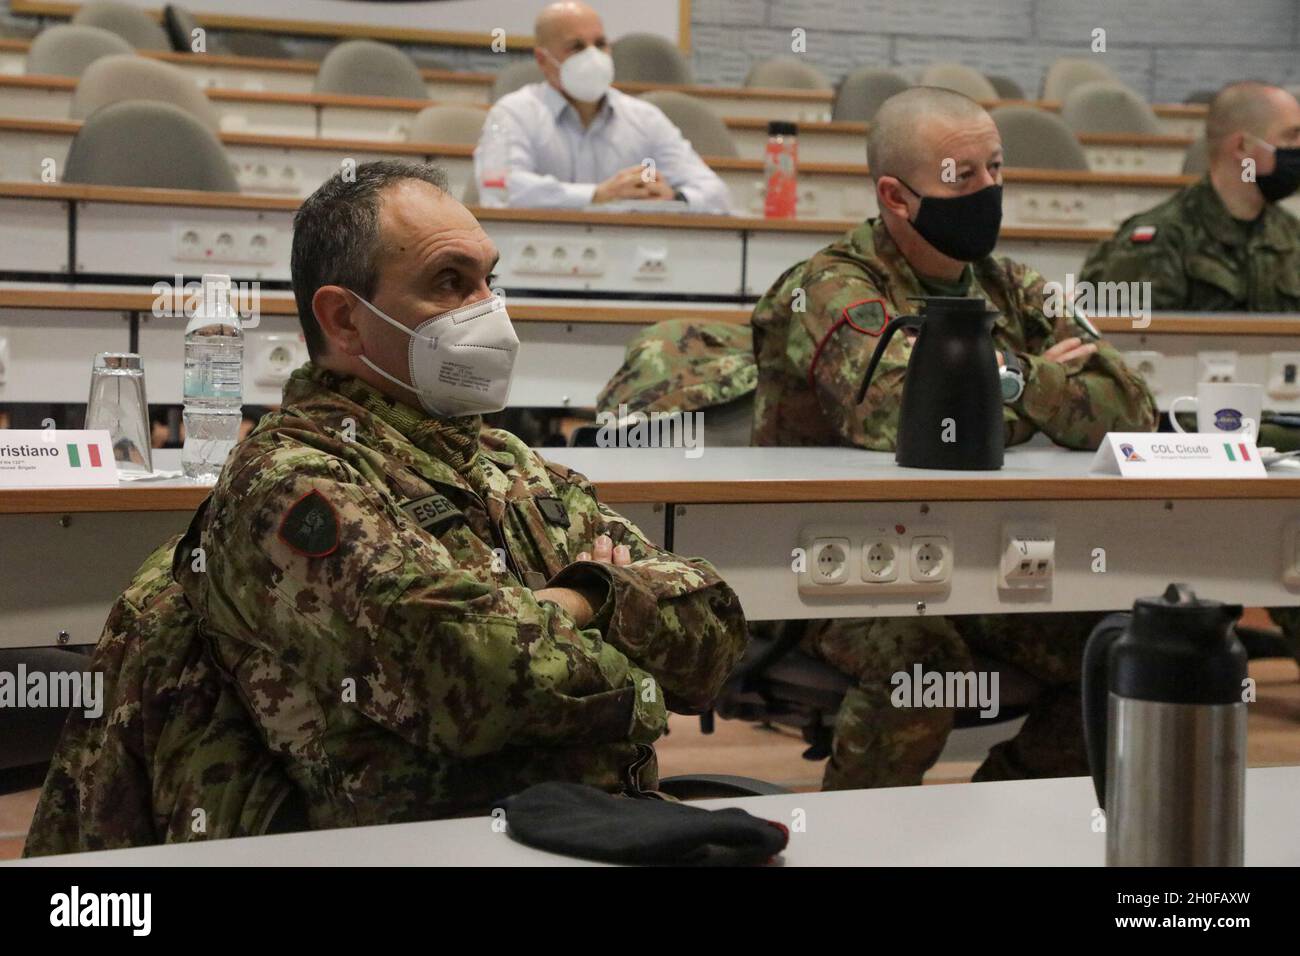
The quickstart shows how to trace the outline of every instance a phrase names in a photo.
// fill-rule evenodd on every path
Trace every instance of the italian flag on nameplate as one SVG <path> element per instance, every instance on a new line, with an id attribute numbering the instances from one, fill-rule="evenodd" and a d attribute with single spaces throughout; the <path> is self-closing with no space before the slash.
<path id="1" fill-rule="evenodd" d="M 1224 442 L 1224 448 L 1229 461 L 1251 461 L 1248 445 L 1244 443 L 1233 444 Z"/>
<path id="2" fill-rule="evenodd" d="M 88 467 L 98 468 L 103 467 L 99 446 L 91 443 L 81 444 L 68 443 L 66 447 L 68 453 L 67 460 L 69 467 L 75 468 Z"/>

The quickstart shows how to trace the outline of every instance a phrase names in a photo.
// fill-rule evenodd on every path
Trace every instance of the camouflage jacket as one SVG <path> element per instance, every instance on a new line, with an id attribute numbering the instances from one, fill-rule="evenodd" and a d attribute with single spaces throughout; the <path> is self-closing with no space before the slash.
<path id="1" fill-rule="evenodd" d="M 271 751 L 303 794 L 312 828 L 405 821 L 486 810 L 497 799 L 539 780 L 574 780 L 614 791 L 652 788 L 658 783 L 652 743 L 665 729 L 666 709 L 697 710 L 709 705 L 742 652 L 747 635 L 739 601 L 707 562 L 663 553 L 629 522 L 600 503 L 584 476 L 544 461 L 511 433 L 483 427 L 480 417 L 433 419 L 384 397 L 364 383 L 307 364 L 286 385 L 283 406 L 236 447 L 221 473 L 202 533 L 206 570 L 183 565 L 179 580 L 209 634 L 213 656 L 232 680 Z M 607 595 L 593 622 L 583 630 L 556 604 L 538 601 L 532 591 L 549 586 L 597 587 Z M 604 531 L 631 548 L 633 563 L 624 567 L 573 560 Z"/>
<path id="2" fill-rule="evenodd" d="M 233 686 L 222 677 L 205 649 L 197 621 L 172 573 L 176 537 L 150 554 L 111 610 L 89 666 L 104 675 L 105 708 L 101 716 L 92 720 L 76 709 L 70 713 L 51 763 L 26 841 L 25 855 L 34 856 L 266 833 L 276 812 L 294 789 L 278 759 L 268 751 Z"/>
<path id="3" fill-rule="evenodd" d="M 1080 280 L 1150 282 L 1151 307 L 1158 310 L 1227 311 L 1300 311 L 1300 220 L 1274 203 L 1266 205 L 1261 217 L 1252 224 L 1233 219 L 1206 177 L 1151 209 L 1125 220 L 1113 237 L 1103 242 L 1088 255 Z"/>
<path id="4" fill-rule="evenodd" d="M 758 379 L 754 418 L 755 445 L 849 445 L 885 451 L 895 448 L 902 389 L 912 346 L 907 335 L 895 334 L 881 360 L 862 406 L 854 403 L 885 320 L 879 304 L 866 301 L 878 297 L 886 301 L 890 317 L 915 311 L 909 297 L 924 295 L 923 287 L 880 220 L 865 222 L 841 239 L 786 271 L 756 305 L 752 320 Z M 1157 418 L 1156 406 L 1143 380 L 1125 366 L 1117 350 L 1102 340 L 1093 356 L 1064 365 L 1041 359 L 1041 354 L 1059 340 L 1083 333 L 1068 308 L 1056 319 L 1045 314 L 1044 278 L 1033 270 L 1005 259 L 985 258 L 973 264 L 971 295 L 983 295 L 999 313 L 993 332 L 996 347 L 1018 354 L 1027 380 L 1021 398 L 1004 408 L 1008 445 L 1024 441 L 1040 430 L 1058 444 L 1075 449 L 1094 449 L 1107 431 L 1153 431 Z M 814 353 L 825 340 L 810 384 Z"/>
<path id="5" fill-rule="evenodd" d="M 623 364 L 597 398 L 597 410 L 618 414 L 620 404 L 634 411 L 671 413 L 698 411 L 736 400 L 753 391 L 757 380 L 750 329 L 746 325 L 697 319 L 675 319 L 657 323 L 646 328 L 629 343 Z"/>

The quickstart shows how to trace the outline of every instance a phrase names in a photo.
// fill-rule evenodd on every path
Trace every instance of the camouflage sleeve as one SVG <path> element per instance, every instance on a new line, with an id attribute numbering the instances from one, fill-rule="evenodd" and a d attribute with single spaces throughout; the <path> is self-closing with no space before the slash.
<path id="1" fill-rule="evenodd" d="M 812 369 L 812 384 L 819 405 L 843 444 L 886 452 L 895 448 L 903 385 L 911 350 L 911 340 L 901 332 L 895 335 L 882 356 L 862 406 L 855 401 L 886 320 L 886 310 L 880 292 L 865 273 L 848 265 L 827 267 L 812 274 L 804 287 L 806 309 L 792 313 L 787 356 L 790 365 L 806 381 Z M 825 341 L 819 356 L 816 350 Z"/>
<path id="2" fill-rule="evenodd" d="M 506 570 L 490 570 L 482 555 L 459 555 L 395 518 L 371 486 L 342 461 L 311 452 L 278 451 L 256 459 L 228 481 L 230 520 L 212 532 L 231 537 L 209 564 L 209 622 L 281 661 L 322 695 L 355 695 L 355 704 L 366 717 L 421 749 L 463 757 L 477 757 L 514 745 L 651 742 L 663 732 L 667 716 L 662 700 L 641 693 L 650 678 L 594 629 L 581 629 L 557 604 L 540 602 Z M 335 514 L 333 547 L 295 547 L 281 534 L 285 515 L 311 495 L 319 495 Z"/>
<path id="3" fill-rule="evenodd" d="M 697 712 L 710 706 L 745 649 L 749 634 L 738 598 L 705 559 L 680 557 L 657 547 L 633 523 L 598 501 L 593 487 L 582 474 L 548 464 L 561 481 L 557 482 L 572 520 L 583 525 L 572 529 L 587 549 L 602 532 L 630 548 L 632 563 L 624 566 L 579 561 L 563 569 L 547 586 L 571 586 L 599 580 L 608 584 L 609 597 L 593 625 L 601 627 L 606 639 L 661 683 L 670 709 L 680 712 Z"/>
<path id="4" fill-rule="evenodd" d="M 1097 352 L 1085 359 L 1062 364 L 1040 357 L 1057 342 L 1078 335 L 1087 341 L 1092 337 L 1082 331 L 1068 305 L 1058 319 L 1046 316 L 1043 277 L 1032 270 L 1024 270 L 1022 316 L 1026 328 L 1053 329 L 1048 335 L 1029 335 L 1027 352 L 1023 357 L 1027 384 L 1015 408 L 1060 446 L 1077 449 L 1096 449 L 1107 432 L 1152 432 L 1157 427 L 1157 409 L 1151 393 L 1141 377 L 1127 367 L 1118 351 L 1106 340 L 1096 339 Z"/>
<path id="5" fill-rule="evenodd" d="M 1130 239 L 1135 224 L 1125 223 L 1113 237 L 1101 243 L 1088 255 L 1079 279 L 1094 284 L 1105 282 L 1150 282 L 1145 300 L 1155 310 L 1174 310 L 1188 308 L 1188 285 L 1185 273 L 1183 252 L 1178 248 L 1171 227 L 1161 227 L 1150 242 L 1134 242 Z"/>

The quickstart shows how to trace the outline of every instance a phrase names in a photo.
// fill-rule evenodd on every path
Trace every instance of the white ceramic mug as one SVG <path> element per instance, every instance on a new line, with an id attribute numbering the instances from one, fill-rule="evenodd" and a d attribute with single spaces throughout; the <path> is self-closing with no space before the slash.
<path id="1" fill-rule="evenodd" d="M 1181 403 L 1193 403 L 1197 412 L 1197 431 L 1201 433 L 1239 433 L 1254 437 L 1257 433 L 1263 404 L 1263 387 L 1255 384 L 1202 382 L 1198 384 L 1196 396 L 1181 396 L 1170 402 L 1169 411 L 1171 423 L 1176 431 L 1185 432 L 1178 422 L 1176 413 Z"/>

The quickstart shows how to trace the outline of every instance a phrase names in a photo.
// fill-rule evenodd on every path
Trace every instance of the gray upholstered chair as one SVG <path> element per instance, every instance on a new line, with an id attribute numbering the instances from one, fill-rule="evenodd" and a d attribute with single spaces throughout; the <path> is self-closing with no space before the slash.
<path id="1" fill-rule="evenodd" d="M 661 36 L 644 33 L 632 33 L 624 36 L 612 44 L 611 51 L 615 67 L 615 79 L 622 82 L 641 82 L 671 84 L 692 84 L 694 80 L 690 64 L 676 45 Z"/>
<path id="2" fill-rule="evenodd" d="M 92 62 L 104 56 L 133 54 L 133 48 L 123 37 L 101 28 L 66 24 L 48 27 L 33 40 L 26 59 L 27 74 L 80 76 Z"/>
<path id="3" fill-rule="evenodd" d="M 345 41 L 332 48 L 321 63 L 314 85 L 314 92 L 321 93 L 395 97 L 413 99 L 429 99 L 428 90 L 418 67 L 410 57 L 395 46 L 372 40 L 359 39 Z"/>
<path id="4" fill-rule="evenodd" d="M 1125 133 L 1155 135 L 1162 131 L 1160 121 L 1146 101 L 1134 91 L 1119 83 L 1099 81 L 1079 85 L 1068 94 L 1062 104 L 1061 115 L 1066 124 L 1077 133 Z"/>
<path id="5" fill-rule="evenodd" d="M 214 132 L 220 132 L 219 114 L 207 97 L 184 70 L 171 64 L 131 55 L 114 55 L 97 59 L 83 73 L 73 94 L 70 109 L 70 118 L 83 120 L 105 106 L 122 101 L 148 100 L 169 103 L 188 112 Z"/>
<path id="6" fill-rule="evenodd" d="M 959 63 L 947 62 L 933 64 L 926 68 L 921 75 L 921 85 L 938 87 L 955 91 L 978 101 L 987 101 L 999 99 L 997 91 L 987 78 L 978 71 Z"/>
<path id="7" fill-rule="evenodd" d="M 499 71 L 492 86 L 490 100 L 494 103 L 502 97 L 532 83 L 544 81 L 544 75 L 534 59 L 521 60 L 509 64 Z"/>
<path id="8" fill-rule="evenodd" d="M 214 133 L 187 111 L 170 103 L 143 100 L 112 103 L 93 113 L 74 137 L 65 163 L 64 182 L 74 183 L 230 192 L 240 191 L 224 148 Z"/>
<path id="9" fill-rule="evenodd" d="M 722 118 L 700 100 L 679 92 L 662 90 L 646 93 L 642 98 L 660 108 L 664 113 L 691 143 L 697 153 L 703 156 L 737 157 L 740 153 L 731 134 Z"/>
<path id="10" fill-rule="evenodd" d="M 1203 135 L 1196 138 L 1189 146 L 1185 154 L 1181 170 L 1183 174 L 1196 175 L 1201 175 L 1208 171 L 1209 165 L 1208 149 L 1205 137 Z"/>
<path id="11" fill-rule="evenodd" d="M 99 0 L 85 4 L 70 20 L 73 25 L 93 26 L 108 30 L 124 38 L 136 49 L 169 51 L 173 47 L 163 27 L 139 7 L 113 0 Z"/>
<path id="12" fill-rule="evenodd" d="M 133 55 L 109 55 L 96 60 L 84 72 L 72 97 L 70 117 L 83 120 L 107 105 L 123 101 L 149 100 L 169 103 L 187 111 L 215 133 L 220 129 L 218 112 L 203 92 L 183 69 L 174 65 Z"/>
<path id="13" fill-rule="evenodd" d="M 884 101 L 913 85 L 909 80 L 897 71 L 872 67 L 862 67 L 845 76 L 837 90 L 832 111 L 832 118 L 837 121 L 869 122 Z"/>
<path id="14" fill-rule="evenodd" d="M 410 124 L 407 137 L 409 141 L 451 144 L 478 144 L 487 111 L 474 106 L 436 105 L 425 108 L 418 113 Z"/>
<path id="15" fill-rule="evenodd" d="M 1025 90 L 1015 79 L 1000 75 L 986 75 L 988 80 L 996 90 L 999 99 L 1008 100 L 1022 100 L 1026 98 Z"/>
<path id="16" fill-rule="evenodd" d="M 1087 171 L 1089 166 L 1085 152 L 1071 129 L 1057 116 L 1044 110 L 1027 106 L 1004 106 L 992 110 L 990 114 L 998 128 L 1003 146 L 1006 166 Z"/>
<path id="17" fill-rule="evenodd" d="M 830 90 L 833 86 L 829 79 L 818 69 L 797 56 L 784 55 L 766 59 L 755 63 L 750 70 L 744 82 L 745 87 L 785 89 Z"/>
<path id="18" fill-rule="evenodd" d="M 1085 83 L 1105 81 L 1115 83 L 1123 82 L 1099 57 L 1062 57 L 1053 62 L 1045 76 L 1042 96 L 1045 101 L 1063 101 L 1073 89 Z"/>

